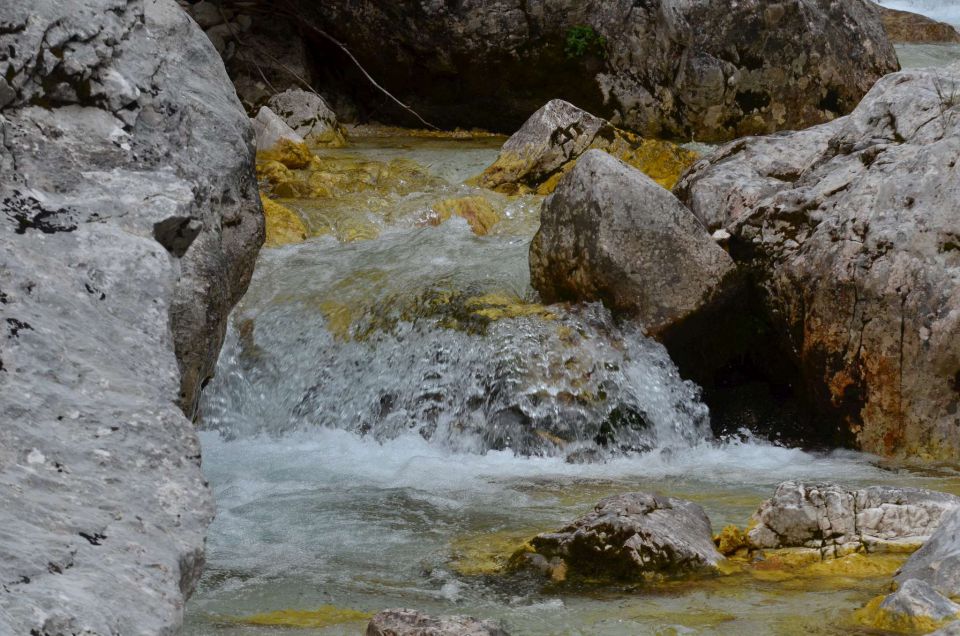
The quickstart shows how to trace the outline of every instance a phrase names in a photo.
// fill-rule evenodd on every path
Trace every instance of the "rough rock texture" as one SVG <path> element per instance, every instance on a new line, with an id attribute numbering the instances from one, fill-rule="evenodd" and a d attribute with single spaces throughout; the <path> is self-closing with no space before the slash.
<path id="1" fill-rule="evenodd" d="M 960 508 L 960 498 L 949 494 L 921 489 L 878 486 L 852 490 L 833 484 L 811 484 L 796 482 L 785 482 L 779 485 L 773 497 L 762 504 L 753 517 L 755 524 L 748 534 L 748 540 L 753 548 L 807 547 L 820 549 L 825 556 L 836 556 L 862 548 L 870 551 L 911 548 L 923 544 L 937 529 L 943 517 Z"/>
<path id="2" fill-rule="evenodd" d="M 260 108 L 256 116 L 251 121 L 255 134 L 255 141 L 257 150 L 262 152 L 272 150 L 278 146 L 283 139 L 296 144 L 303 144 L 305 139 L 280 116 L 268 107 L 264 106 Z"/>
<path id="3" fill-rule="evenodd" d="M 648 575 L 666 574 L 670 575 L 712 570 L 724 559 L 713 543 L 710 522 L 701 506 L 687 501 L 645 493 L 626 493 L 601 500 L 594 510 L 554 533 L 539 534 L 529 542 L 535 552 L 524 556 L 528 563 L 551 569 L 557 579 L 557 567 L 566 575 L 587 577 L 593 579 L 636 580 Z"/>
<path id="4" fill-rule="evenodd" d="M 878 6 L 884 27 L 890 40 L 899 43 L 925 43 L 960 42 L 960 33 L 952 25 L 934 20 L 925 16 L 910 12 Z"/>
<path id="5" fill-rule="evenodd" d="M 955 459 L 960 453 L 960 207 L 955 204 L 960 197 L 960 64 L 945 69 L 896 73 L 883 78 L 850 116 L 813 129 L 790 134 L 732 142 L 698 164 L 680 181 L 674 192 L 713 230 L 723 228 L 730 233 L 729 251 L 740 266 L 752 274 L 785 349 L 795 355 L 806 396 L 855 435 L 862 448 L 875 453 Z"/>
<path id="6" fill-rule="evenodd" d="M 591 149 L 603 150 L 640 170 L 666 188 L 673 188 L 682 173 L 698 158 L 696 154 L 669 142 L 643 139 L 615 127 L 607 121 L 592 115 L 563 100 L 551 100 L 530 117 L 504 144 L 496 161 L 477 178 L 477 185 L 510 194 L 532 191 L 541 194 L 549 194 L 554 190 L 561 177 L 571 169 L 582 154 Z"/>
<path id="7" fill-rule="evenodd" d="M 859 621 L 874 629 L 897 633 L 926 633 L 960 617 L 960 606 L 939 593 L 927 583 L 916 579 L 909 579 L 903 583 L 897 591 L 887 596 L 876 599 L 856 613 Z"/>
<path id="8" fill-rule="evenodd" d="M 929 636 L 960 636 L 960 620 L 958 620 L 950 623 L 944 627 L 930 634 Z"/>
<path id="9" fill-rule="evenodd" d="M 300 19 L 318 25 L 345 44 L 381 84 L 432 122 L 443 127 L 470 126 L 513 132 L 535 110 L 551 98 L 563 98 L 616 124 L 651 137 L 665 136 L 713 140 L 807 126 L 849 111 L 880 76 L 898 69 L 895 52 L 886 37 L 876 7 L 868 0 L 782 0 L 742 0 L 735 3 L 712 0 L 468 0 L 460 2 L 397 2 L 390 0 L 295 1 Z M 356 73 L 354 66 L 331 44 L 318 53 L 338 68 Z M 387 116 L 382 95 L 371 90 L 363 101 L 378 107 L 377 117 Z M 370 84 L 358 74 L 346 84 L 367 88 Z M 407 121 L 405 113 L 397 109 L 393 117 Z"/>
<path id="10" fill-rule="evenodd" d="M 508 636 L 506 632 L 494 623 L 464 616 L 447 616 L 433 617 L 413 609 L 393 609 L 380 612 L 373 617 L 368 625 L 366 636 Z"/>
<path id="11" fill-rule="evenodd" d="M 199 465 L 200 448 L 187 414 L 216 361 L 228 312 L 245 290 L 264 231 L 255 182 L 251 129 L 213 47 L 181 10 L 170 1 L 85 0 L 78 2 L 0 0 L 0 141 L 0 493 L 0 634 L 173 634 L 179 628 L 184 602 L 199 576 L 203 560 L 203 535 L 214 510 Z"/>
<path id="12" fill-rule="evenodd" d="M 680 323 L 684 318 L 718 300 L 731 285 L 735 275 L 733 261 L 711 238 L 701 223 L 672 194 L 641 173 L 604 152 L 595 149 L 585 153 L 542 206 L 540 228 L 530 246 L 531 282 L 546 303 L 565 300 L 602 301 L 612 308 L 636 316 L 654 336 Z"/>
<path id="13" fill-rule="evenodd" d="M 271 97 L 268 101 L 269 108 L 304 140 L 313 144 L 336 147 L 344 145 L 345 141 L 335 114 L 319 95 L 300 89 L 291 88 Z"/>
<path id="14" fill-rule="evenodd" d="M 897 581 L 902 583 L 910 579 L 920 579 L 930 584 L 941 593 L 952 598 L 960 599 L 960 510 L 945 518 L 931 537 L 903 566 L 897 576 Z"/>

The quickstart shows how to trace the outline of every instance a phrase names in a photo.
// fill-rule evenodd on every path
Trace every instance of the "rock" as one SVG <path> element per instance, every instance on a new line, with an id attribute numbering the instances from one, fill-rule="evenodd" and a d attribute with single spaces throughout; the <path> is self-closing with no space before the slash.
<path id="1" fill-rule="evenodd" d="M 669 142 L 642 139 L 580 109 L 565 101 L 556 99 L 550 101 L 530 117 L 504 144 L 496 161 L 475 180 L 478 185 L 510 194 L 529 192 L 548 194 L 554 190 L 561 177 L 571 169 L 582 154 L 590 149 L 603 150 L 645 173 L 665 188 L 673 188 L 682 173 L 695 161 L 697 155 Z"/>
<path id="2" fill-rule="evenodd" d="M 311 162 L 312 154 L 302 138 L 282 119 L 267 107 L 261 107 L 256 117 L 251 120 L 256 135 L 257 158 L 263 161 L 277 161 L 288 168 L 299 169 L 307 167 Z"/>
<path id="3" fill-rule="evenodd" d="M 393 609 L 380 612 L 373 617 L 368 625 L 366 636 L 508 636 L 506 632 L 494 623 L 464 616 L 447 616 L 433 617 L 413 609 Z"/>
<path id="4" fill-rule="evenodd" d="M 202 0 L 190 6 L 189 13 L 192 17 L 202 29 L 206 30 L 225 22 L 224 15 L 218 5 L 208 0 Z"/>
<path id="5" fill-rule="evenodd" d="M 179 631 L 185 601 L 199 578 L 203 563 L 205 530 L 214 513 L 211 497 L 200 470 L 200 446 L 190 419 L 201 387 L 214 370 L 229 312 L 246 289 L 263 236 L 263 220 L 254 177 L 252 131 L 214 49 L 197 25 L 171 0 L 79 0 L 75 2 L 1 0 L 0 75 L 17 93 L 0 111 L 0 455 L 0 634 L 172 634 Z"/>
<path id="6" fill-rule="evenodd" d="M 276 247 L 292 243 L 298 243 L 304 241 L 307 236 L 307 230 L 305 224 L 298 214 L 286 206 L 260 195 L 264 211 L 266 236 L 264 247 Z"/>
<path id="7" fill-rule="evenodd" d="M 834 484 L 812 484 L 788 481 L 779 485 L 773 497 L 762 504 L 753 517 L 754 525 L 747 534 L 751 548 L 767 549 L 800 547 L 820 549 L 822 556 L 840 556 L 856 550 L 879 551 L 889 550 L 900 551 L 915 548 L 927 541 L 945 516 L 960 508 L 960 498 L 949 494 L 921 489 L 877 486 L 853 490 Z"/>
<path id="8" fill-rule="evenodd" d="M 960 636 L 960 620 L 951 622 L 937 631 L 931 633 L 929 636 Z"/>
<path id="9" fill-rule="evenodd" d="M 613 309 L 636 316 L 652 335 L 659 335 L 682 322 L 686 317 L 717 302 L 733 285 L 735 270 L 732 260 L 711 238 L 701 223 L 672 194 L 641 173 L 600 150 L 587 151 L 542 206 L 540 227 L 530 247 L 531 281 L 545 302 L 601 300 Z"/>
<path id="10" fill-rule="evenodd" d="M 474 234 L 481 236 L 487 235 L 494 225 L 500 221 L 500 215 L 491 203 L 482 196 L 468 196 L 464 197 L 445 199 L 433 205 L 435 215 L 429 219 L 430 223 L 437 225 L 446 221 L 455 215 L 466 220 Z"/>
<path id="11" fill-rule="evenodd" d="M 270 109 L 304 140 L 313 144 L 331 147 L 340 147 L 346 144 L 335 114 L 321 97 L 315 93 L 291 88 L 270 98 L 268 105 Z"/>
<path id="12" fill-rule="evenodd" d="M 294 4 L 301 19 L 316 24 L 345 45 L 378 82 L 429 121 L 444 128 L 475 127 L 513 133 L 529 115 L 550 99 L 562 98 L 614 123 L 648 137 L 717 140 L 809 126 L 849 112 L 879 77 L 898 69 L 896 54 L 887 39 L 877 9 L 870 0 L 790 0 L 774 3 L 756 0 L 733 3 L 714 0 L 648 0 L 641 3 L 598 0 L 470 0 L 465 2 L 397 3 L 391 0 L 297 0 Z M 336 83 L 358 86 L 356 97 L 382 118 L 423 126 L 398 106 L 384 107 L 384 97 L 348 63 Z M 336 47 L 328 46 L 321 54 L 337 55 Z"/>
<path id="13" fill-rule="evenodd" d="M 931 585 L 943 595 L 953 598 L 960 598 L 960 510 L 944 518 L 929 540 L 905 563 L 896 579 L 902 584 L 911 579 L 919 579 Z"/>
<path id="14" fill-rule="evenodd" d="M 558 580 L 570 577 L 616 580 L 639 580 L 652 575 L 680 575 L 714 570 L 724 557 L 714 547 L 709 519 L 699 505 L 683 500 L 644 493 L 629 493 L 602 499 L 592 511 L 554 533 L 539 534 L 530 541 L 533 552 L 519 556 L 525 564 L 547 570 Z"/>
<path id="15" fill-rule="evenodd" d="M 861 623 L 873 629 L 899 633 L 928 633 L 950 622 L 960 618 L 960 606 L 946 598 L 925 582 L 915 579 L 905 580 L 897 591 L 885 597 L 878 597 L 856 612 L 856 619 Z"/>
<path id="16" fill-rule="evenodd" d="M 765 311 L 782 346 L 792 357 L 800 372 L 797 384 L 824 419 L 833 419 L 866 451 L 887 455 L 952 459 L 960 454 L 960 226 L 960 185 L 953 170 L 960 156 L 960 64 L 944 69 L 898 73 L 882 78 L 850 116 L 810 130 L 770 137 L 735 141 L 693 166 L 674 191 L 712 231 L 721 227 L 732 235 L 727 244 L 734 260 L 756 280 Z"/>
<path id="17" fill-rule="evenodd" d="M 206 35 L 210 40 L 214 47 L 224 60 L 228 60 L 232 58 L 236 48 L 235 38 L 235 34 L 239 33 L 239 26 L 231 23 L 224 23 L 212 27 L 206 30 Z"/>
<path id="18" fill-rule="evenodd" d="M 934 20 L 920 14 L 878 6 L 886 33 L 891 41 L 901 43 L 933 43 L 960 42 L 960 33 L 952 25 Z"/>

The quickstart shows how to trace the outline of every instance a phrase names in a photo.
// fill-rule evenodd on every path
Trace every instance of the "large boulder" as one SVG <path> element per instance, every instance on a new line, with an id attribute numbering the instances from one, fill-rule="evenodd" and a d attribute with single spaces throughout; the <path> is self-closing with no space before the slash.
<path id="1" fill-rule="evenodd" d="M 898 582 L 903 583 L 910 579 L 920 579 L 930 584 L 941 593 L 952 598 L 960 598 L 960 510 L 945 518 L 930 538 L 921 549 L 914 553 L 901 569 L 896 578 Z"/>
<path id="2" fill-rule="evenodd" d="M 593 580 L 642 580 L 651 576 L 673 576 L 715 571 L 723 556 L 717 551 L 712 539 L 711 524 L 702 507 L 689 501 L 640 492 L 618 495 L 601 500 L 591 512 L 555 532 L 540 534 L 528 542 L 533 551 L 520 555 L 523 565 L 537 567 L 549 572 L 555 580 L 584 577 Z"/>
<path id="3" fill-rule="evenodd" d="M 547 100 L 559 97 L 644 136 L 713 140 L 808 126 L 848 112 L 880 76 L 899 69 L 895 53 L 887 39 L 876 8 L 870 0 L 748 0 L 734 3 L 715 0 L 650 0 L 643 2 L 596 0 L 469 0 L 461 2 L 396 2 L 392 0 L 333 0 L 321 3 L 299 0 L 293 4 L 302 22 L 318 26 L 349 49 L 379 83 L 434 124 L 445 127 L 472 126 L 511 132 Z M 365 92 L 358 97 L 377 108 L 376 116 L 417 124 L 403 109 L 384 110 L 385 100 L 336 45 L 330 43 L 317 54 L 345 73 L 354 73 L 350 84 Z"/>
<path id="4" fill-rule="evenodd" d="M 308 143 L 330 147 L 344 146 L 345 141 L 335 114 L 320 95 L 297 88 L 290 88 L 271 97 L 268 101 L 269 108 L 293 130 Z"/>
<path id="5" fill-rule="evenodd" d="M 590 149 L 603 150 L 645 173 L 665 188 L 673 188 L 682 173 L 696 160 L 697 154 L 669 142 L 641 138 L 615 127 L 607 121 L 592 115 L 563 100 L 555 99 L 540 108 L 504 144 L 496 161 L 476 179 L 477 185 L 510 194 L 529 192 L 548 194 L 552 192 L 562 176 L 571 170 L 581 155 Z"/>
<path id="6" fill-rule="evenodd" d="M 916 579 L 908 579 L 896 591 L 886 596 L 875 599 L 864 608 L 857 611 L 856 616 L 860 623 L 875 630 L 898 633 L 928 633 L 944 625 L 960 619 L 960 605 L 943 596 L 927 583 Z"/>
<path id="7" fill-rule="evenodd" d="M 179 629 L 185 600 L 201 574 L 205 529 L 214 511 L 200 468 L 200 446 L 189 418 L 202 385 L 212 375 L 230 309 L 245 291 L 264 232 L 253 166 L 252 131 L 214 48 L 195 24 L 170 0 L 84 0 L 76 2 L 0 0 L 0 78 L 0 412 L 0 634 L 173 634 Z"/>
<path id="8" fill-rule="evenodd" d="M 484 621 L 465 616 L 444 616 L 434 617 L 412 609 L 393 609 L 382 611 L 375 615 L 368 624 L 365 636 L 508 636 L 506 632 L 492 621 Z"/>
<path id="9" fill-rule="evenodd" d="M 800 386 L 809 401 L 852 433 L 861 448 L 879 454 L 954 459 L 960 454 L 960 214 L 960 183 L 956 173 L 960 150 L 960 64 L 937 71 L 900 72 L 881 79 L 849 117 L 797 133 L 733 142 L 699 163 L 680 182 L 674 191 L 712 231 L 721 229 L 730 234 L 729 252 L 757 283 L 764 306 L 785 351 L 790 351 L 800 370 Z"/>
<path id="10" fill-rule="evenodd" d="M 764 549 L 799 547 L 819 549 L 824 556 L 836 556 L 862 549 L 870 551 L 905 550 L 918 547 L 930 538 L 940 525 L 942 519 L 960 508 L 960 498 L 950 494 L 920 489 L 879 486 L 856 489 L 848 489 L 835 484 L 810 484 L 798 482 L 785 482 L 779 485 L 773 497 L 763 503 L 753 517 L 752 527 L 747 536 L 750 547 Z"/>
<path id="11" fill-rule="evenodd" d="M 890 41 L 901 43 L 953 43 L 960 42 L 960 33 L 952 25 L 934 20 L 928 17 L 915 13 L 879 6 L 882 21 Z"/>
<path id="12" fill-rule="evenodd" d="M 590 150 L 582 156 L 571 172 L 562 179 L 556 191 L 545 200 L 541 212 L 541 225 L 530 246 L 531 281 L 545 302 L 601 300 L 614 309 L 637 317 L 651 335 L 658 335 L 680 324 L 686 317 L 718 301 L 733 284 L 735 269 L 732 260 L 712 239 L 700 221 L 668 191 L 637 170 L 599 150 Z"/>

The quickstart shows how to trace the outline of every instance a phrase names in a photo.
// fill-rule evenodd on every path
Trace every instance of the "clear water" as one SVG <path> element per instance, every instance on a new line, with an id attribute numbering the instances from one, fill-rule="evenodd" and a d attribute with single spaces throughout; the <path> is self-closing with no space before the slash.
<path id="1" fill-rule="evenodd" d="M 234 313 L 216 378 L 205 392 L 203 410 L 204 470 L 215 492 L 219 513 L 209 531 L 207 571 L 187 609 L 185 634 L 211 636 L 292 633 L 281 629 L 237 625 L 235 618 L 284 609 L 312 610 L 327 604 L 368 613 L 399 606 L 501 619 L 513 635 L 610 634 L 851 634 L 850 612 L 883 590 L 889 577 L 767 580 L 742 575 L 641 589 L 566 590 L 476 573 L 468 557 L 476 552 L 506 555 L 513 543 L 573 519 L 606 494 L 646 489 L 697 501 L 705 507 L 716 530 L 729 523 L 745 524 L 751 512 L 784 479 L 832 480 L 848 484 L 911 484 L 960 492 L 956 474 L 920 474 L 882 466 L 875 458 L 854 453 L 812 454 L 749 439 L 711 440 L 697 389 L 681 379 L 661 347 L 643 336 L 639 325 L 617 323 L 598 306 L 541 308 L 529 286 L 525 254 L 536 226 L 539 200 L 480 194 L 461 182 L 494 159 L 496 149 L 488 142 L 382 139 L 341 152 L 382 160 L 399 156 L 420 162 L 438 179 L 413 192 L 383 194 L 380 207 L 351 196 L 339 200 L 340 213 L 374 219 L 380 232 L 376 239 L 342 244 L 328 236 L 262 253 L 250 290 Z M 487 197 L 504 218 L 488 236 L 476 237 L 463 219 L 425 228 L 419 222 L 437 199 L 467 194 Z M 363 620 L 294 633 L 362 634 Z"/>

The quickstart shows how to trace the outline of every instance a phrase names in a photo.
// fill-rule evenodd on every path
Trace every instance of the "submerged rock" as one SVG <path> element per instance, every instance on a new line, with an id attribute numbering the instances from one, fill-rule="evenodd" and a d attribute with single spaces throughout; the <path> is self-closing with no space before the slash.
<path id="1" fill-rule="evenodd" d="M 213 374 L 229 312 L 246 289 L 263 236 L 263 220 L 253 168 L 252 130 L 214 49 L 198 27 L 171 0 L 81 0 L 76 2 L 0 0 L 0 86 L 14 89 L 0 100 L 0 435 L 0 634 L 173 634 L 179 631 L 185 601 L 199 578 L 203 563 L 205 529 L 213 514 L 212 500 L 200 470 L 200 446 L 190 419 L 201 387 Z"/>
<path id="2" fill-rule="evenodd" d="M 367 627 L 366 636 L 508 636 L 508 634 L 495 623 L 491 621 L 484 621 L 465 616 L 445 616 L 433 617 L 413 609 L 392 609 L 382 611 L 374 616 Z"/>
<path id="3" fill-rule="evenodd" d="M 608 307 L 637 317 L 650 334 L 658 335 L 683 321 L 686 317 L 715 303 L 734 286 L 735 267 L 729 256 L 715 243 L 697 218 L 670 193 L 643 174 L 602 151 L 593 149 L 584 154 L 573 170 L 562 180 L 555 193 L 546 199 L 541 210 L 541 226 L 530 246 L 531 282 L 546 302 L 602 300 Z"/>
<path id="4" fill-rule="evenodd" d="M 616 128 L 607 121 L 592 115 L 563 100 L 556 99 L 550 101 L 530 117 L 504 144 L 496 161 L 476 179 L 478 185 L 510 194 L 529 192 L 548 194 L 554 190 L 561 177 L 572 169 L 579 157 L 589 149 L 603 150 L 645 173 L 662 186 L 672 189 L 682 173 L 698 158 L 696 154 L 669 142 L 639 138 L 631 133 Z"/>
<path id="5" fill-rule="evenodd" d="M 540 534 L 529 541 L 532 552 L 521 552 L 517 558 L 519 565 L 542 569 L 558 581 L 568 578 L 582 578 L 594 580 L 642 580 L 651 576 L 664 575 L 668 576 L 715 571 L 724 557 L 714 547 L 710 522 L 701 506 L 687 501 L 645 493 L 626 493 L 601 500 L 592 511 L 554 533 Z"/>
<path id="6" fill-rule="evenodd" d="M 902 584 L 911 579 L 919 579 L 931 585 L 942 594 L 954 598 L 960 598 L 960 510 L 943 519 L 931 537 L 924 544 L 922 548 L 913 554 L 895 578 Z"/>
<path id="7" fill-rule="evenodd" d="M 762 504 L 753 517 L 754 525 L 747 534 L 750 547 L 759 549 L 801 547 L 818 549 L 822 556 L 839 556 L 856 550 L 879 551 L 900 551 L 916 549 L 932 535 L 945 516 L 960 508 L 960 498 L 949 494 L 921 489 L 878 486 L 852 490 L 833 484 L 810 484 L 798 482 L 785 482 L 779 485 L 773 497 Z"/>
<path id="8" fill-rule="evenodd" d="M 343 43 L 385 88 L 434 124 L 512 131 L 548 100 L 559 97 L 622 126 L 651 137 L 714 140 L 809 126 L 850 111 L 878 78 L 898 68 L 896 54 L 887 39 L 875 5 L 868 0 L 789 0 L 785 1 L 649 0 L 642 2 L 555 0 L 532 3 L 520 0 L 414 3 L 397 3 L 392 0 L 333 0 L 321 3 L 299 0 L 294 4 L 299 15 L 315 23 Z M 350 64 L 343 65 L 345 74 L 356 73 L 357 98 L 378 108 L 377 116 L 413 123 L 407 111 L 383 109 L 384 100 Z M 339 52 L 332 47 L 323 50 L 333 56 Z"/>
<path id="9" fill-rule="evenodd" d="M 956 177 L 960 142 L 960 64 L 936 71 L 909 71 L 883 77 L 850 116 L 813 129 L 783 135 L 733 142 L 699 163 L 682 180 L 674 191 L 711 230 L 727 230 L 730 255 L 758 282 L 763 308 L 784 351 L 794 358 L 806 399 L 855 438 L 862 449 L 884 455 L 953 459 L 960 453 L 960 240 L 960 182 Z"/>
<path id="10" fill-rule="evenodd" d="M 266 231 L 265 247 L 278 247 L 286 244 L 302 242 L 307 236 L 307 228 L 297 213 L 286 206 L 261 195 L 264 212 Z"/>
<path id="11" fill-rule="evenodd" d="M 482 196 L 467 196 L 463 197 L 445 199 L 433 205 L 433 210 L 436 216 L 429 219 L 432 224 L 439 224 L 445 222 L 455 215 L 466 220 L 474 234 L 481 236 L 487 235 L 494 225 L 500 221 L 500 215 L 491 203 Z"/>
<path id="12" fill-rule="evenodd" d="M 287 609 L 228 619 L 224 622 L 253 627 L 318 629 L 355 622 L 366 621 L 371 617 L 370 613 L 330 605 L 326 605 L 314 610 L 303 610 Z"/>
<path id="13" fill-rule="evenodd" d="M 960 33 L 952 25 L 934 20 L 920 14 L 878 6 L 886 33 L 891 41 L 901 43 L 937 43 L 960 42 Z"/>
<path id="14" fill-rule="evenodd" d="M 340 147 L 346 143 L 335 114 L 320 95 L 300 89 L 291 88 L 271 97 L 268 103 L 269 108 L 299 136 L 308 143 L 330 147 Z"/>
<path id="15" fill-rule="evenodd" d="M 937 592 L 931 585 L 916 579 L 909 579 L 903 583 L 897 591 L 885 597 L 878 597 L 856 612 L 856 618 L 858 622 L 873 629 L 902 633 L 928 633 L 960 618 L 960 606 Z"/>

